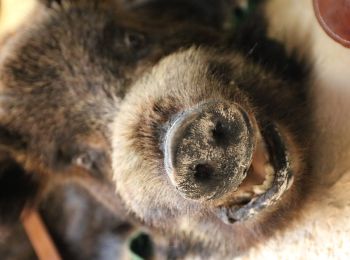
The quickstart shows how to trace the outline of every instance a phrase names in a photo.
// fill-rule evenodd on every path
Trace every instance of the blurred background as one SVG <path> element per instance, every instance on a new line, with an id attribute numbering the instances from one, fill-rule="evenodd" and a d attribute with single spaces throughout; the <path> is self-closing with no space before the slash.
<path id="1" fill-rule="evenodd" d="M 4 35 L 4 33 L 12 31 L 22 22 L 23 22 L 27 15 L 29 15 L 35 6 L 35 0 L 0 0 L 0 37 Z"/>

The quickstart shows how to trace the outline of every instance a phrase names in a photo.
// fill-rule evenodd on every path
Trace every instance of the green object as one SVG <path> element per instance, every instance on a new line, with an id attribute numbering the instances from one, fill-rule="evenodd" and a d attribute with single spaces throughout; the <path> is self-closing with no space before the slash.
<path id="1" fill-rule="evenodd" d="M 245 3 L 240 6 L 238 6 L 233 10 L 232 17 L 232 21 L 231 21 L 233 28 L 235 28 L 251 14 L 256 8 L 259 2 L 261 2 L 264 0 L 246 0 Z"/>
<path id="2" fill-rule="evenodd" d="M 129 242 L 129 249 L 130 259 L 135 260 L 144 260 L 151 259 L 153 255 L 153 244 L 151 238 L 147 234 L 143 232 L 139 232 L 132 236 Z"/>

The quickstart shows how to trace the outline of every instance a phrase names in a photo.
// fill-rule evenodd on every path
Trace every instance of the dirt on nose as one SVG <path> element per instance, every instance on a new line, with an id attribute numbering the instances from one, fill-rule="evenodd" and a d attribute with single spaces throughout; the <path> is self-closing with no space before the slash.
<path id="1" fill-rule="evenodd" d="M 168 131 L 165 142 L 165 163 L 167 172 L 172 182 L 184 197 L 197 200 L 206 200 L 218 198 L 227 192 L 236 189 L 242 182 L 246 176 L 248 168 L 251 163 L 255 144 L 254 129 L 253 124 L 244 110 L 238 105 L 220 101 L 213 101 L 204 103 L 185 112 L 179 115 Z"/>

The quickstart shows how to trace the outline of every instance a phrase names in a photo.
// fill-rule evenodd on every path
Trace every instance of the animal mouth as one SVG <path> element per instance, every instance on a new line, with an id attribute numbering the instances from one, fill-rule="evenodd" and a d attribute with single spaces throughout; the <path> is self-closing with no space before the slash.
<path id="1" fill-rule="evenodd" d="M 262 210 L 275 204 L 290 187 L 293 181 L 293 175 L 290 166 L 289 155 L 282 137 L 276 125 L 270 122 L 259 123 L 260 128 L 257 135 L 257 143 L 252 162 L 248 170 L 247 176 L 241 184 L 238 189 L 233 192 L 224 199 L 224 203 L 214 209 L 214 213 L 226 224 L 232 224 L 238 221 L 244 221 L 254 216 Z"/>
<path id="2" fill-rule="evenodd" d="M 282 136 L 277 125 L 268 120 L 261 120 L 245 111 L 242 107 L 235 103 L 227 103 L 220 101 L 213 101 L 200 104 L 198 108 L 190 110 L 180 115 L 167 131 L 164 143 L 164 163 L 166 172 L 171 182 L 177 190 L 184 198 L 198 201 L 207 205 L 223 222 L 228 224 L 249 219 L 266 208 L 275 205 L 292 184 L 293 180 L 288 151 L 285 146 L 287 139 Z M 220 122 L 220 128 L 216 122 Z"/>

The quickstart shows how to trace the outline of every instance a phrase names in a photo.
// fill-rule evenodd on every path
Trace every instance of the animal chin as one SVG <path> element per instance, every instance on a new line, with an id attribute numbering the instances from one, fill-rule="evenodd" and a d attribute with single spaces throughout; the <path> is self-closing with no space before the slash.
<path id="1" fill-rule="evenodd" d="M 213 209 L 214 213 L 226 224 L 232 224 L 236 222 L 247 220 L 255 216 L 267 208 L 276 204 L 282 196 L 290 187 L 293 182 L 293 176 L 290 165 L 289 156 L 284 140 L 275 124 L 267 121 L 259 124 L 260 128 L 257 135 L 257 143 L 252 162 L 248 170 L 247 176 L 238 188 L 229 195 L 222 204 Z"/>

